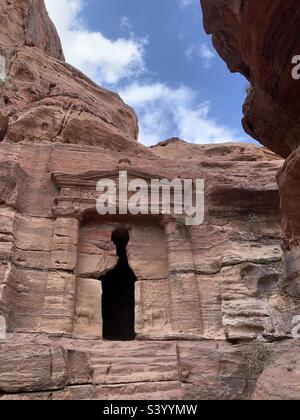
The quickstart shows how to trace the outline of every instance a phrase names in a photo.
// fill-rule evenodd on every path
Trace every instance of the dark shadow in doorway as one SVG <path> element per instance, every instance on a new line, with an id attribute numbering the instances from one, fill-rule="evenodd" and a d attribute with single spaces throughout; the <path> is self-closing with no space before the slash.
<path id="1" fill-rule="evenodd" d="M 103 338 L 108 340 L 129 341 L 135 339 L 135 288 L 136 276 L 129 266 L 126 249 L 129 239 L 129 234 L 127 229 L 123 228 L 118 228 L 112 234 L 112 241 L 115 245 L 119 259 L 116 267 L 105 275 L 99 278 L 102 283 L 102 306 L 103 328 Z"/>

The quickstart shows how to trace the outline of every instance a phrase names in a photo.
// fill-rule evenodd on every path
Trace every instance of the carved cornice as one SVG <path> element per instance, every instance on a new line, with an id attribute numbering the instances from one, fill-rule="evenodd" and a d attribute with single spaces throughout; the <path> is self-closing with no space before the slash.
<path id="1" fill-rule="evenodd" d="M 127 172 L 127 183 L 134 179 L 141 179 L 145 181 L 150 185 L 152 180 L 161 180 L 165 179 L 172 182 L 172 178 L 159 174 L 155 174 L 129 168 L 120 168 L 110 171 L 92 171 L 79 174 L 69 174 L 57 172 L 52 173 L 52 178 L 55 184 L 59 188 L 59 193 L 54 202 L 56 204 L 52 210 L 55 217 L 70 217 L 80 219 L 88 212 L 96 212 L 96 202 L 99 197 L 99 192 L 97 192 L 97 183 L 104 179 L 114 180 L 118 186 L 120 178 L 120 172 Z M 177 220 L 172 213 L 168 218 L 164 217 L 164 222 Z M 162 208 L 156 217 L 164 216 Z M 116 209 L 119 210 L 119 201 L 116 197 Z M 149 215 L 152 214 L 151 211 L 149 203 Z M 127 198 L 129 199 L 132 192 L 130 192 Z M 173 203 L 170 211 L 173 212 Z M 160 206 L 160 201 L 157 205 Z"/>
<path id="2" fill-rule="evenodd" d="M 151 181 L 153 179 L 166 179 L 171 180 L 171 178 L 160 174 L 155 174 L 137 170 L 130 169 L 126 168 L 121 168 L 111 171 L 92 171 L 84 173 L 78 174 L 68 174 L 56 172 L 52 173 L 52 178 L 58 188 L 76 188 L 95 189 L 97 184 L 99 180 L 104 179 L 119 179 L 119 173 L 123 171 L 127 171 L 128 178 L 134 178 L 143 179 L 147 181 Z"/>

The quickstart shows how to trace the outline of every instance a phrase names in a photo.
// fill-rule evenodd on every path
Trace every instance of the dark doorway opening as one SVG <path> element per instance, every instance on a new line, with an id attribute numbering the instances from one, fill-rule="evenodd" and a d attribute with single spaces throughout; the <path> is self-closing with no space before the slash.
<path id="1" fill-rule="evenodd" d="M 98 278 L 102 283 L 102 306 L 103 328 L 103 338 L 108 340 L 129 341 L 135 339 L 135 288 L 136 276 L 129 266 L 126 249 L 129 239 L 129 233 L 127 228 L 118 228 L 112 234 L 112 242 L 116 245 L 117 255 L 119 259 L 116 267 L 104 276 Z"/>

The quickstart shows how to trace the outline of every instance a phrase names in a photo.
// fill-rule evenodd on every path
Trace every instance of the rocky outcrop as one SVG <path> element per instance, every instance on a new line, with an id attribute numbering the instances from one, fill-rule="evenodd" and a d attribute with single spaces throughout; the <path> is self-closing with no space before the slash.
<path id="1" fill-rule="evenodd" d="M 300 6 L 297 0 L 287 2 L 283 0 L 267 1 L 213 0 L 201 0 L 206 31 L 212 35 L 214 45 L 232 72 L 240 72 L 249 80 L 250 84 L 244 110 L 243 124 L 246 132 L 266 146 L 287 159 L 277 176 L 279 186 L 281 207 L 283 218 L 283 249 L 284 253 L 281 276 L 279 281 L 280 295 L 275 298 L 276 306 L 287 313 L 286 317 L 300 316 L 300 287 L 299 246 L 300 231 L 299 226 L 299 174 L 300 170 L 299 155 L 299 134 L 300 82 L 293 74 L 295 63 L 294 57 L 300 54 L 300 33 L 298 29 Z M 259 398 L 276 399 L 299 399 L 299 390 L 295 384 L 297 380 L 297 369 L 290 359 L 283 357 L 266 371 L 261 378 L 255 396 Z M 299 353 L 296 349 L 292 358 L 298 359 Z"/>
<path id="2" fill-rule="evenodd" d="M 281 205 L 284 219 L 283 228 L 287 247 L 298 241 L 299 236 L 297 226 L 298 203 L 296 199 L 298 187 L 297 185 L 299 145 L 299 134 L 300 82 L 291 75 L 295 66 L 292 61 L 300 53 L 300 36 L 297 26 L 300 13 L 299 2 L 295 0 L 287 2 L 281 0 L 260 2 L 256 1 L 224 0 L 201 0 L 204 16 L 205 29 L 212 36 L 215 47 L 227 64 L 231 71 L 242 73 L 250 82 L 247 99 L 244 108 L 244 115 L 243 124 L 246 132 L 273 151 L 287 159 L 285 166 L 279 173 L 278 177 L 281 196 Z"/>
<path id="3" fill-rule="evenodd" d="M 251 362 L 251 345 L 233 345 L 221 342 L 217 345 L 214 341 L 198 342 L 151 342 L 140 341 L 125 343 L 62 339 L 51 339 L 43 335 L 37 336 L 18 334 L 8 336 L 6 347 L 0 349 L 0 389 L 1 387 L 0 400 L 19 399 L 23 400 L 38 399 L 44 400 L 117 399 L 134 400 L 151 399 L 164 400 L 201 399 L 206 400 L 247 399 L 253 390 L 255 377 L 248 367 Z M 288 347 L 280 344 L 269 346 L 270 353 L 280 356 Z M 18 370 L 13 369 L 17 364 Z M 3 361 L 7 358 L 8 362 Z"/>
<path id="4" fill-rule="evenodd" d="M 292 400 L 299 401 L 299 377 L 300 373 L 299 358 L 299 345 L 282 355 L 274 359 L 270 365 L 260 377 L 254 394 L 254 400 Z"/>
<path id="5" fill-rule="evenodd" d="M 64 61 L 61 45 L 54 27 L 47 14 L 43 0 L 24 0 L 16 2 L 1 0 L 0 17 L 1 22 L 0 53 L 6 64 L 6 74 L 0 85 L 1 94 L 0 105 L 0 139 L 6 143 L 60 143 L 96 146 L 100 144 L 112 150 L 130 150 L 134 153 L 141 152 L 141 147 L 136 142 L 138 131 L 136 115 L 132 109 L 125 105 L 118 95 L 98 87 L 79 71 Z"/>
<path id="6" fill-rule="evenodd" d="M 216 161 L 243 162 L 274 161 L 283 161 L 280 157 L 266 148 L 258 148 L 255 144 L 247 143 L 238 143 L 236 142 L 220 144 L 202 145 L 192 144 L 177 138 L 171 138 L 173 139 L 166 140 L 151 148 L 155 154 L 162 158 L 171 159 L 187 160 L 208 161 L 215 163 Z"/>
<path id="7" fill-rule="evenodd" d="M 279 201 L 276 174 L 283 161 L 272 152 L 254 145 L 231 144 L 217 145 L 191 145 L 179 139 L 172 139 L 150 149 L 137 143 L 137 121 L 134 112 L 116 95 L 98 87 L 77 70 L 65 63 L 58 38 L 41 0 L 40 1 L 1 2 L 1 17 L 12 16 L 0 37 L 0 54 L 5 58 L 7 79 L 1 83 L 0 206 L 0 395 L 5 399 L 249 399 L 262 369 L 250 372 L 249 364 L 256 366 L 256 354 L 246 342 L 264 341 L 268 352 L 271 347 L 278 357 L 290 345 L 277 341 L 292 338 L 292 320 L 287 311 L 290 301 L 280 292 L 282 260 Z M 127 183 L 139 177 L 149 186 L 152 179 L 205 179 L 205 219 L 202 225 L 186 226 L 182 216 L 172 213 L 166 216 L 160 207 L 158 214 L 100 216 L 96 211 L 97 181 L 109 178 L 117 180 L 120 171 L 127 171 Z M 97 279 L 115 268 L 118 258 L 111 233 L 121 226 L 128 227 L 130 240 L 127 246 L 128 262 L 136 277 L 135 312 L 136 340 L 128 343 L 106 341 L 102 339 L 101 283 Z M 46 29 L 37 39 L 35 35 L 43 25 Z M 6 337 L 3 328 L 3 319 L 6 324 Z"/>
<path id="8" fill-rule="evenodd" d="M 247 100 L 244 107 L 244 115 L 243 124 L 247 133 L 269 148 L 285 158 L 299 147 L 299 107 L 300 83 L 292 77 L 293 64 L 291 59 L 300 53 L 300 35 L 297 29 L 300 13 L 300 6 L 297 0 L 286 1 L 282 0 L 250 1 L 235 0 L 201 0 L 206 31 L 213 36 L 213 44 L 232 72 L 240 72 L 250 81 Z"/>
<path id="9" fill-rule="evenodd" d="M 18 49 L 28 46 L 37 48 L 49 56 L 59 60 L 64 61 L 64 57 L 61 44 L 55 27 L 48 17 L 44 2 L 39 0 L 18 0 L 18 1 L 0 0 L 0 17 L 1 25 L 0 42 L 2 51 L 5 55 L 9 55 L 13 52 L 17 53 Z"/>

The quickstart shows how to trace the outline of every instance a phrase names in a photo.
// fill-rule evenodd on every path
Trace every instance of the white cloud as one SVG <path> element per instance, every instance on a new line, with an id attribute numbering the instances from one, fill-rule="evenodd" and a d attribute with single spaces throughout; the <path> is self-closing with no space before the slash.
<path id="1" fill-rule="evenodd" d="M 126 32 L 126 36 L 115 40 L 108 39 L 100 32 L 91 32 L 81 17 L 85 5 L 84 0 L 45 0 L 50 15 L 57 27 L 63 46 L 67 61 L 87 74 L 99 84 L 110 84 L 112 89 L 119 92 L 125 101 L 130 105 L 134 107 L 139 117 L 140 131 L 140 141 L 146 145 L 152 145 L 162 140 L 173 136 L 197 143 L 214 143 L 228 141 L 241 140 L 236 131 L 219 123 L 210 116 L 211 103 L 198 101 L 193 91 L 185 86 L 173 88 L 163 83 L 142 82 L 142 75 L 151 77 L 146 68 L 144 59 L 147 39 L 140 39 L 135 36 L 129 19 L 125 16 L 120 20 L 120 29 Z M 187 56 L 197 54 L 203 61 L 203 66 L 209 66 L 214 54 L 205 44 L 198 46 L 194 45 L 190 52 L 186 52 Z M 178 0 L 183 7 L 192 4 L 194 0 Z"/>
<path id="2" fill-rule="evenodd" d="M 146 84 L 135 83 L 123 89 L 120 93 L 124 100 L 136 109 L 140 118 L 140 138 L 141 142 L 147 145 L 152 145 L 169 137 L 171 131 L 175 137 L 179 137 L 185 140 L 200 144 L 209 143 L 219 143 L 229 141 L 241 140 L 236 131 L 220 124 L 210 116 L 210 112 L 211 106 L 210 102 L 197 103 L 197 99 L 192 91 L 188 88 L 184 86 L 173 89 L 162 83 Z"/>
<path id="3" fill-rule="evenodd" d="M 205 44 L 202 43 L 200 46 L 199 50 L 199 54 L 200 58 L 201 58 L 208 64 L 210 64 L 211 60 L 215 57 L 215 53 L 213 52 L 211 48 L 210 48 Z"/>
<path id="4" fill-rule="evenodd" d="M 196 57 L 200 58 L 202 63 L 203 68 L 207 69 L 210 68 L 213 60 L 216 56 L 212 49 L 207 45 L 203 43 L 199 45 L 194 44 L 190 45 L 185 51 L 184 53 L 186 57 L 190 60 Z"/>
<path id="5" fill-rule="evenodd" d="M 185 7 L 189 6 L 197 1 L 198 0 L 178 0 L 178 2 L 181 7 Z"/>
<path id="6" fill-rule="evenodd" d="M 132 33 L 133 33 L 133 27 L 128 17 L 127 16 L 123 16 L 120 21 L 120 25 L 121 29 L 127 32 Z"/>
<path id="7" fill-rule="evenodd" d="M 105 83 L 114 84 L 133 75 L 139 75 L 145 71 L 144 57 L 146 40 L 135 38 L 132 34 L 127 38 L 121 38 L 114 40 L 107 39 L 101 32 L 91 32 L 80 17 L 80 15 L 85 5 L 83 0 L 45 0 L 46 6 L 50 16 L 54 22 L 57 28 L 61 38 L 65 55 L 68 62 L 79 68 L 100 84 Z"/>

